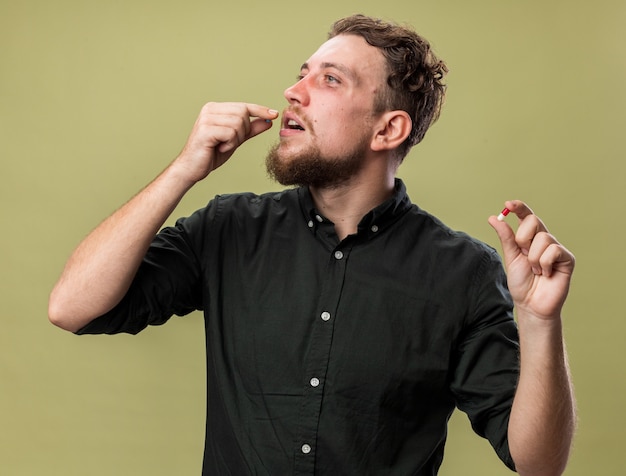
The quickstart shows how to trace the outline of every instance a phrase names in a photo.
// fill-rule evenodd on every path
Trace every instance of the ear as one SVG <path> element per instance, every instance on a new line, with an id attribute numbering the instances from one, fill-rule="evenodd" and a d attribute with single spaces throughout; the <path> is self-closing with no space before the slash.
<path id="1" fill-rule="evenodd" d="M 371 150 L 377 151 L 392 150 L 400 146 L 410 134 L 412 127 L 412 120 L 407 112 L 400 110 L 384 112 L 377 123 L 374 136 L 371 143 Z"/>

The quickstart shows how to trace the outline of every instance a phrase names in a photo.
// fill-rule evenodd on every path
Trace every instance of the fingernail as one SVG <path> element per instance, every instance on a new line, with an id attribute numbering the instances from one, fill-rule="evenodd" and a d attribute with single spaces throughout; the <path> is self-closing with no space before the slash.
<path id="1" fill-rule="evenodd" d="M 268 112 L 271 114 L 278 114 L 278 111 L 273 109 L 269 109 Z"/>

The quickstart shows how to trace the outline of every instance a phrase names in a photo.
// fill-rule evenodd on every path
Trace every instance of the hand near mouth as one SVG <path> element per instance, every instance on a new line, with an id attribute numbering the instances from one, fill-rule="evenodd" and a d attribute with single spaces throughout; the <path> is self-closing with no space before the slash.
<path id="1" fill-rule="evenodd" d="M 211 172 L 225 163 L 242 143 L 272 127 L 272 121 L 278 117 L 278 111 L 260 105 L 247 103 L 208 103 L 202 109 L 196 121 L 185 146 L 173 164 L 179 166 L 184 176 L 194 184 L 203 179 Z"/>

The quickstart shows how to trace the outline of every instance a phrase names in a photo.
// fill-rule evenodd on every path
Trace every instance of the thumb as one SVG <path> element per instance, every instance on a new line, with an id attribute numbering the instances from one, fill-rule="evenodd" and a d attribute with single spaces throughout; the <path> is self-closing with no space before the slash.
<path id="1" fill-rule="evenodd" d="M 277 110 L 254 104 L 246 104 L 248 111 L 249 117 L 254 119 L 250 121 L 250 127 L 246 139 L 247 140 L 256 136 L 270 129 L 273 123 L 272 121 L 278 118 L 279 114 Z"/>
<path id="2" fill-rule="evenodd" d="M 259 134 L 268 130 L 272 127 L 273 123 L 271 119 L 255 118 L 257 119 L 252 120 L 250 124 L 250 128 L 249 133 L 247 139 L 253 138 Z"/>
<path id="3" fill-rule="evenodd" d="M 494 216 L 490 216 L 488 220 L 489 223 L 496 232 L 499 238 L 502 248 L 502 252 L 504 257 L 505 263 L 509 263 L 515 259 L 521 252 L 521 251 L 515 239 L 515 234 L 513 230 L 506 222 L 500 221 Z"/>

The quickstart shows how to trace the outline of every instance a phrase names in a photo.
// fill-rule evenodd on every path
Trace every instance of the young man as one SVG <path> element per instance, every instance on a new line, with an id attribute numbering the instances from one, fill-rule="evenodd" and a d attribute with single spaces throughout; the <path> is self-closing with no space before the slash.
<path id="1" fill-rule="evenodd" d="M 196 183 L 227 161 L 243 142 L 269 129 L 279 112 L 252 103 L 206 104 L 182 152 L 160 176 L 92 232 L 74 252 L 50 297 L 51 322 L 76 333 L 134 333 L 199 308 L 205 312 L 208 380 L 207 427 L 203 474 L 278 474 L 433 475 L 441 465 L 448 418 L 456 405 L 468 414 L 477 433 L 488 438 L 499 456 L 510 467 L 525 475 L 559 475 L 566 465 L 574 427 L 574 406 L 562 337 L 561 314 L 575 260 L 522 201 L 505 202 L 520 221 L 517 233 L 494 217 L 488 219 L 501 239 L 509 286 L 495 251 L 466 235 L 451 230 L 410 202 L 401 181 L 395 177 L 399 163 L 438 115 L 443 98 L 445 65 L 433 55 L 426 41 L 407 28 L 356 15 L 336 22 L 329 38 L 302 66 L 299 81 L 284 92 L 288 105 L 282 116 L 279 142 L 267 158 L 268 171 L 282 184 L 299 186 L 277 194 L 217 196 L 206 208 L 155 235 L 184 194 Z M 519 332 L 511 314 L 513 302 L 517 309 Z"/>

